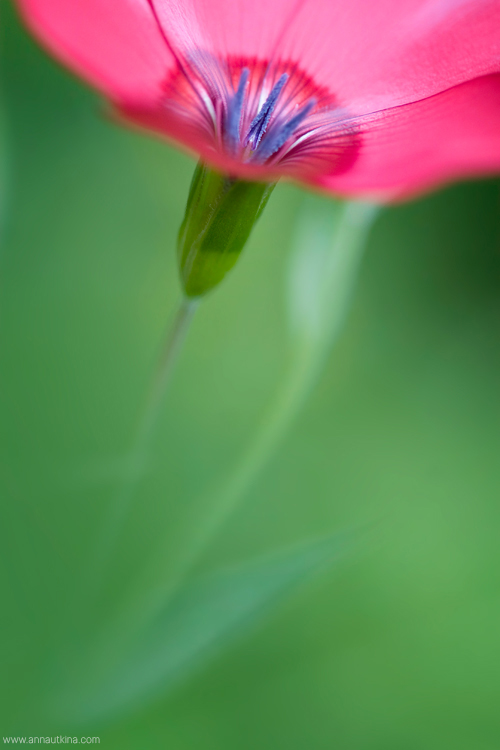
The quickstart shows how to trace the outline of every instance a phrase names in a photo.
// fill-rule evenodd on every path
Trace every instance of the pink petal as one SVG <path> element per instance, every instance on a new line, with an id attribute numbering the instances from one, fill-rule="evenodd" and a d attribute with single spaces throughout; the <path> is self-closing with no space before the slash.
<path id="1" fill-rule="evenodd" d="M 346 194 L 407 195 L 456 177 L 493 172 L 500 168 L 500 123 L 499 80 L 500 64 L 500 0 L 18 0 L 29 23 L 55 54 L 113 100 L 121 113 L 176 140 L 232 174 L 264 179 L 274 176 L 214 151 L 196 129 L 175 118 L 165 106 L 165 82 L 177 55 L 189 63 L 207 51 L 225 59 L 228 55 L 264 60 L 292 60 L 319 85 L 324 85 L 362 128 L 361 147 L 354 162 L 340 174 L 316 177 L 316 184 Z M 295 174 L 296 179 L 310 180 L 307 174 Z"/>
<path id="2" fill-rule="evenodd" d="M 364 113 L 421 99 L 481 75 L 500 71 L 500 0 L 154 0 L 154 5 L 166 33 L 180 50 L 185 51 L 198 47 L 219 55 L 229 54 L 249 57 L 293 59 L 321 85 L 327 86 L 340 102 L 356 114 Z"/>
<path id="3" fill-rule="evenodd" d="M 319 85 L 326 85 L 344 106 L 359 114 L 420 99 L 480 75 L 500 71 L 500 0 L 19 0 L 25 15 L 32 27 L 52 50 L 68 64 L 114 99 L 129 94 L 147 96 L 172 60 L 156 26 L 150 4 L 155 8 L 170 46 L 185 54 L 203 50 L 225 55 L 290 58 L 316 78 Z"/>
<path id="4" fill-rule="evenodd" d="M 146 0 L 18 0 L 22 12 L 29 25 L 50 50 L 77 73 L 114 100 L 154 97 L 169 68 L 173 63 L 173 58 L 163 39 Z"/>
<path id="5" fill-rule="evenodd" d="M 344 195 L 358 195 L 386 200 L 405 198 L 443 183 L 465 177 L 490 174 L 500 171 L 500 74 L 480 78 L 456 87 L 426 100 L 396 108 L 366 119 L 361 125 L 361 148 L 357 159 L 350 169 L 344 173 L 321 178 L 315 182 L 317 186 Z"/>

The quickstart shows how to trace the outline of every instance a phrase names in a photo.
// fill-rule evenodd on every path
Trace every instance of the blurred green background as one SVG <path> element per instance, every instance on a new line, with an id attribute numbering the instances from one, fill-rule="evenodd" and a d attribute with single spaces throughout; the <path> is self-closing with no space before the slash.
<path id="1" fill-rule="evenodd" d="M 70 653 L 87 654 L 96 632 L 106 627 L 125 599 L 139 609 L 141 592 L 163 586 L 205 509 L 206 489 L 216 488 L 245 448 L 287 372 L 289 353 L 285 315 L 285 281 L 295 218 L 304 194 L 292 185 L 279 185 L 237 268 L 198 312 L 166 400 L 153 455 L 111 565 L 87 576 L 97 528 L 122 479 L 124 461 L 167 324 L 180 300 L 174 246 L 195 162 L 163 143 L 112 125 L 98 99 L 45 55 L 21 28 L 9 3 L 1 2 L 1 84 L 0 411 L 2 735 L 99 735 L 104 748 L 198 750 L 497 750 L 500 746 L 500 200 L 497 180 L 457 185 L 412 203 L 384 210 L 373 230 L 347 325 L 306 407 L 237 512 L 204 557 L 200 571 L 220 570 L 335 530 L 369 528 L 336 567 L 303 586 L 236 639 L 231 639 L 168 691 L 162 688 L 116 715 L 81 722 L 62 710 L 55 718 L 46 709 L 46 699 L 64 668 L 79 682 Z M 98 605 L 85 604 L 91 587 L 98 587 Z"/>

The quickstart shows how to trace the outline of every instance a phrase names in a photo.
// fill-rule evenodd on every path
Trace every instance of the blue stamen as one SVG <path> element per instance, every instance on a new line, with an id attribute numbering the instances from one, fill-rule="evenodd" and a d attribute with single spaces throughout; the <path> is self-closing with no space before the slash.
<path id="1" fill-rule="evenodd" d="M 311 99 L 299 112 L 274 133 L 271 131 L 258 150 L 255 154 L 255 160 L 262 163 L 268 159 L 280 149 L 294 132 L 300 124 L 307 116 L 316 104 L 316 99 Z"/>
<path id="2" fill-rule="evenodd" d="M 229 101 L 226 119 L 226 137 L 233 148 L 239 144 L 240 140 L 240 129 L 242 112 L 244 101 L 246 88 L 250 73 L 249 68 L 244 68 L 241 73 L 237 90 L 233 97 Z"/>
<path id="3" fill-rule="evenodd" d="M 249 130 L 244 143 L 245 146 L 250 145 L 253 150 L 257 149 L 262 138 L 265 133 L 278 98 L 288 78 L 288 74 L 284 73 L 279 79 L 272 89 L 266 100 L 258 113 L 251 123 Z"/>

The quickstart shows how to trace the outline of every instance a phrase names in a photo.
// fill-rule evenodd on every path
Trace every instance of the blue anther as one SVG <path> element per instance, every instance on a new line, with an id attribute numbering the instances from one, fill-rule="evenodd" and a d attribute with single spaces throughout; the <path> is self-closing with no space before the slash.
<path id="1" fill-rule="evenodd" d="M 253 150 L 257 149 L 262 138 L 265 133 L 278 98 L 284 86 L 288 79 L 288 74 L 283 73 L 272 89 L 266 100 L 258 113 L 251 123 L 248 133 L 245 139 L 244 145 L 250 145 Z"/>
<path id="2" fill-rule="evenodd" d="M 241 73 L 240 79 L 236 93 L 232 96 L 229 102 L 226 118 L 226 137 L 233 148 L 239 144 L 240 140 L 240 129 L 242 110 L 244 102 L 246 88 L 248 81 L 250 72 L 248 68 L 244 68 Z"/>
<path id="3" fill-rule="evenodd" d="M 299 112 L 275 132 L 271 131 L 254 156 L 255 160 L 262 163 L 268 159 L 281 148 L 306 117 L 316 104 L 316 99 L 311 99 Z"/>

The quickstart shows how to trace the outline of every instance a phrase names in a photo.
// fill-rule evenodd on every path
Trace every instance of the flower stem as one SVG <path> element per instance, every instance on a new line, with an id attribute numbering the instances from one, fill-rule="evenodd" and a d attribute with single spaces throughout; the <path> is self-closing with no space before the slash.
<path id="1" fill-rule="evenodd" d="M 141 421 L 132 455 L 143 455 L 145 461 L 156 425 L 161 412 L 161 408 L 165 393 L 173 370 L 187 335 L 193 317 L 199 303 L 198 299 L 185 297 L 182 301 L 166 338 L 164 348 L 161 355 L 157 371 Z"/>
<path id="2" fill-rule="evenodd" d="M 92 569 L 101 577 L 103 567 L 107 562 L 117 543 L 131 509 L 139 484 L 146 470 L 151 451 L 151 445 L 161 414 L 164 398 L 175 366 L 186 338 L 192 320 L 199 303 L 195 298 L 183 298 L 172 324 L 167 332 L 163 349 L 152 385 L 139 421 L 135 439 L 128 456 L 125 476 L 112 502 L 93 548 L 93 556 Z"/>
<path id="3" fill-rule="evenodd" d="M 359 203 L 344 203 L 339 209 L 334 233 L 325 229 L 325 222 L 319 238 L 317 216 L 306 212 L 298 232 L 301 239 L 294 256 L 295 275 L 301 285 L 308 287 L 305 306 L 303 293 L 300 314 L 295 314 L 294 339 L 294 348 L 289 372 L 256 435 L 221 489 L 211 494 L 204 505 L 209 509 L 207 515 L 200 519 L 173 576 L 166 587 L 160 587 L 146 596 L 142 606 L 134 608 L 146 619 L 173 597 L 246 497 L 252 485 L 268 464 L 306 401 L 320 374 L 324 362 L 341 331 L 348 312 L 367 236 L 376 214 L 375 206 Z M 291 305 L 296 304 L 296 296 L 292 291 Z M 333 209 L 329 204 L 329 220 Z"/>
<path id="4" fill-rule="evenodd" d="M 361 259 L 366 245 L 367 236 L 376 214 L 376 208 L 369 203 L 343 203 L 340 208 L 333 237 L 324 236 L 318 241 L 326 244 L 320 264 L 314 260 L 318 289 L 313 290 L 312 306 L 322 308 L 307 312 L 296 334 L 290 369 L 256 435 L 221 489 L 213 497 L 214 503 L 208 503 L 210 515 L 199 524 L 179 566 L 179 582 L 191 571 L 247 496 L 252 485 L 268 464 L 300 412 L 319 377 L 324 363 L 342 329 L 349 309 Z M 315 241 L 309 236 L 307 245 L 296 248 L 296 255 L 308 258 L 318 250 L 310 245 Z M 302 223 L 310 226 L 310 217 L 302 216 Z M 303 263 L 299 262 L 299 274 L 303 272 Z"/>

